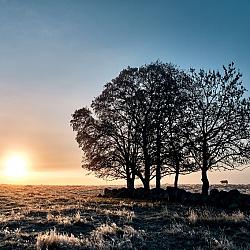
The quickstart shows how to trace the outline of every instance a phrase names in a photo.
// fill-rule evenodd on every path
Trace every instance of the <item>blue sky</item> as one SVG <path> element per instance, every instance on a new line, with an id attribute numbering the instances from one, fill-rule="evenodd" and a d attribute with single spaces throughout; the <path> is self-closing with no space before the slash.
<path id="1" fill-rule="evenodd" d="M 246 0 L 219 0 L 201 1 L 197 0 L 183 1 L 177 0 L 173 1 L 111 0 L 84 0 L 24 1 L 1 0 L 0 5 L 0 132 L 2 142 L 0 146 L 0 161 L 8 151 L 26 151 L 32 159 L 34 171 L 75 171 L 77 178 L 81 172 L 80 165 L 80 152 L 74 139 L 74 135 L 69 126 L 70 115 L 78 108 L 89 105 L 90 101 L 101 92 L 104 84 L 112 79 L 124 68 L 128 66 L 139 66 L 159 59 L 165 62 L 171 62 L 185 69 L 190 67 L 210 69 L 221 69 L 223 64 L 227 64 L 233 61 L 243 74 L 243 83 L 250 91 L 250 31 L 250 2 Z M 242 183 L 245 179 L 246 174 L 238 175 Z M 82 174 L 82 180 L 90 180 Z M 232 181 L 238 181 L 232 176 Z M 0 178 L 0 182 L 6 181 Z"/>

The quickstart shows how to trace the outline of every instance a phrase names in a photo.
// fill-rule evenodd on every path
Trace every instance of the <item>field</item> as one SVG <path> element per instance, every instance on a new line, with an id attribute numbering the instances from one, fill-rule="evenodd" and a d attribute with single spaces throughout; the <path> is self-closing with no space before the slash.
<path id="1" fill-rule="evenodd" d="M 0 185 L 0 249 L 197 249 L 250 249 L 250 212 L 232 211 L 231 212 L 208 207 L 190 207 L 172 203 L 98 198 L 97 194 L 103 191 L 103 187 L 73 186 L 26 186 Z M 233 186 L 217 186 L 217 188 L 238 188 L 241 192 L 249 193 L 249 185 Z M 196 191 L 200 190 L 200 186 L 194 186 L 186 185 L 186 189 Z"/>

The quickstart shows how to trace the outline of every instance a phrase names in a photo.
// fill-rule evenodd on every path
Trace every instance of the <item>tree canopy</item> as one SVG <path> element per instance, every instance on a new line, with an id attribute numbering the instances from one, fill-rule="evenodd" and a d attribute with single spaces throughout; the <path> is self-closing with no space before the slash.
<path id="1" fill-rule="evenodd" d="M 175 174 L 175 186 L 177 187 L 178 178 L 179 174 L 186 174 L 201 170 L 203 186 L 202 191 L 204 195 L 208 193 L 209 184 L 206 171 L 213 169 L 236 169 L 249 163 L 249 143 L 250 101 L 245 95 L 246 91 L 241 82 L 241 74 L 236 71 L 233 63 L 227 67 L 223 67 L 223 73 L 202 70 L 198 72 L 192 70 L 188 73 L 171 64 L 158 62 L 136 68 L 129 67 L 121 71 L 119 75 L 105 85 L 102 93 L 93 100 L 91 106 L 76 110 L 72 117 L 71 124 L 76 134 L 76 139 L 84 154 L 82 164 L 83 168 L 94 172 L 98 177 L 118 179 L 126 179 L 128 188 L 133 189 L 136 177 L 141 180 L 145 189 L 149 189 L 151 180 L 155 177 L 157 189 L 161 187 L 161 178 L 166 175 Z"/>

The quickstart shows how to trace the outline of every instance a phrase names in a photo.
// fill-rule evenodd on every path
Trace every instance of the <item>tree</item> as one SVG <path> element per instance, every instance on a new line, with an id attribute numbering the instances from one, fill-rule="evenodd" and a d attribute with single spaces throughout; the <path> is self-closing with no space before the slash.
<path id="1" fill-rule="evenodd" d="M 76 139 L 80 147 L 84 152 L 82 163 L 82 167 L 88 170 L 94 171 L 98 177 L 113 177 L 118 175 L 122 175 L 122 173 L 117 174 L 116 166 L 120 164 L 120 160 L 115 149 L 108 139 L 105 132 L 108 128 L 98 120 L 94 118 L 91 111 L 87 108 L 81 108 L 83 109 L 76 110 L 72 117 L 71 123 L 73 130 L 77 132 Z M 112 159 L 112 165 L 110 165 L 110 159 Z"/>
<path id="2" fill-rule="evenodd" d="M 156 188 L 160 188 L 161 184 L 161 178 L 170 173 L 169 159 L 172 157 L 170 151 L 174 152 L 172 145 L 173 144 L 177 145 L 176 150 L 180 149 L 180 143 L 184 147 L 183 142 L 185 138 L 179 133 L 184 123 L 183 113 L 180 108 L 184 108 L 185 101 L 184 98 L 186 96 L 184 88 L 189 82 L 190 78 L 188 75 L 171 64 L 164 63 L 158 62 L 143 66 L 138 69 L 137 88 L 137 93 L 135 96 L 138 102 L 137 108 L 138 108 L 137 124 L 139 124 L 139 141 L 143 163 L 140 170 L 137 174 L 143 183 L 145 189 L 149 189 L 150 180 L 156 177 Z M 170 122 L 175 128 L 179 125 L 179 129 L 174 131 L 170 131 Z M 184 162 L 184 156 L 182 155 L 183 158 L 175 161 L 175 163 Z M 184 173 L 184 165 L 186 170 L 187 165 L 182 164 L 182 173 Z M 178 169 L 178 175 L 180 172 L 180 163 Z M 193 165 L 189 165 L 190 169 Z M 175 138 L 172 137 L 174 133 Z"/>
<path id="3" fill-rule="evenodd" d="M 76 140 L 84 153 L 83 168 L 95 172 L 98 177 L 110 177 L 114 179 L 126 179 L 128 189 L 134 189 L 135 171 L 137 166 L 138 156 L 137 132 L 133 117 L 136 116 L 132 101 L 134 90 L 134 75 L 135 69 L 129 68 L 127 70 L 123 70 L 117 78 L 106 84 L 103 92 L 93 101 L 91 106 L 93 110 L 94 116 L 87 107 L 76 111 L 72 117 L 71 123 L 73 130 L 77 132 Z"/>
<path id="4" fill-rule="evenodd" d="M 168 126 L 168 135 L 169 135 L 167 143 L 168 151 L 166 158 L 167 174 L 174 174 L 174 187 L 177 188 L 178 186 L 179 174 L 185 175 L 198 171 L 199 169 L 193 160 L 190 156 L 190 150 L 186 139 L 183 135 L 183 131 L 187 125 L 186 121 L 186 117 L 179 113 L 180 117 L 175 117 L 176 113 L 170 113 L 170 115 L 167 126 Z"/>
<path id="5" fill-rule="evenodd" d="M 167 86 L 170 86 L 170 76 L 168 71 L 171 66 L 158 62 L 140 67 L 138 71 L 138 83 L 137 81 L 138 89 L 137 96 L 139 112 L 139 116 L 137 116 L 140 134 L 141 136 L 139 142 L 142 154 L 143 164 L 140 168 L 144 170 L 137 173 L 144 185 L 145 190 L 150 188 L 150 180 L 156 176 L 156 187 L 160 189 L 160 182 L 162 175 L 162 169 L 164 158 L 164 149 L 163 145 L 164 131 L 164 122 L 166 110 L 166 103 L 169 101 L 168 96 Z"/>
<path id="6" fill-rule="evenodd" d="M 189 91 L 190 97 L 189 107 L 187 111 L 189 116 L 194 117 L 191 125 L 186 127 L 186 136 L 189 141 L 189 145 L 192 157 L 201 170 L 202 176 L 202 193 L 208 195 L 209 183 L 207 173 L 208 170 L 217 169 L 238 169 L 249 163 L 249 145 L 250 136 L 249 132 L 250 112 L 250 102 L 249 98 L 244 97 L 246 91 L 241 82 L 241 74 L 235 70 L 234 63 L 230 63 L 227 68 L 223 67 L 224 71 L 223 74 L 213 71 L 206 72 L 202 70 L 198 73 L 191 69 L 191 75 L 193 84 Z"/>
<path id="7" fill-rule="evenodd" d="M 177 189 L 179 176 L 181 174 L 189 174 L 198 170 L 196 165 L 190 156 L 190 151 L 188 145 L 188 141 L 185 135 L 185 130 L 187 126 L 189 126 L 191 118 L 186 111 L 188 106 L 189 100 L 189 96 L 188 94 L 189 88 L 192 84 L 192 79 L 183 71 L 173 68 L 171 75 L 172 80 L 171 83 L 172 87 L 168 97 L 169 101 L 165 107 L 166 112 L 164 125 L 165 137 L 164 141 L 165 149 L 166 154 L 164 160 L 165 170 L 167 174 L 175 174 L 174 183 L 174 188 L 175 186 Z"/>
<path id="8" fill-rule="evenodd" d="M 170 64 L 157 62 L 137 68 L 128 68 L 120 72 L 119 76 L 114 79 L 105 85 L 101 94 L 93 100 L 91 106 L 93 113 L 87 108 L 80 109 L 75 112 L 71 121 L 72 129 L 77 132 L 76 139 L 84 153 L 83 168 L 95 172 L 98 177 L 120 179 L 127 179 L 127 188 L 134 189 L 134 182 L 136 177 L 142 181 L 145 190 L 150 189 L 150 181 L 156 177 L 156 187 L 160 188 L 162 177 L 173 172 L 176 174 L 176 178 L 175 185 L 177 186 L 178 177 L 180 173 L 188 173 L 194 169 L 194 165 L 190 164 L 188 156 L 186 137 L 183 137 L 183 129 L 189 120 L 185 118 L 187 91 L 185 86 L 189 86 L 190 76 Z"/>
<path id="9" fill-rule="evenodd" d="M 130 68 L 130 67 L 121 72 L 118 77 L 114 79 L 109 83 L 106 84 L 102 93 L 93 101 L 91 106 L 95 112 L 95 115 L 109 128 L 106 134 L 109 138 L 112 144 L 116 147 L 118 152 L 120 152 L 120 158 L 124 161 L 126 174 L 125 178 L 127 181 L 129 188 L 134 188 L 134 182 L 139 164 L 140 154 L 139 156 L 138 133 L 138 127 L 137 120 L 134 118 L 138 116 L 138 108 L 136 108 L 136 103 L 135 94 L 137 90 L 135 83 L 137 78 L 137 68 Z"/>

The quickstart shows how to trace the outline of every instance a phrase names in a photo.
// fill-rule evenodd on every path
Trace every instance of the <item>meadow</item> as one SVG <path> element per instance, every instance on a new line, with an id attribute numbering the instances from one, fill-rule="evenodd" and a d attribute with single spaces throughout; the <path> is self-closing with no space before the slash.
<path id="1" fill-rule="evenodd" d="M 34 186 L 0 185 L 0 249 L 35 249 L 39 250 L 52 249 L 170 249 L 191 249 L 195 250 L 202 249 L 250 249 L 250 211 L 228 211 L 221 209 L 209 207 L 186 206 L 165 201 L 153 201 L 121 199 L 109 199 L 96 196 L 103 191 L 104 187 L 96 186 Z M 237 188 L 243 193 L 249 193 L 250 185 L 240 185 L 236 186 L 229 185 L 225 186 L 214 186 L 210 188 L 229 189 Z M 200 191 L 200 185 L 186 185 L 181 187 L 194 192 Z"/>

